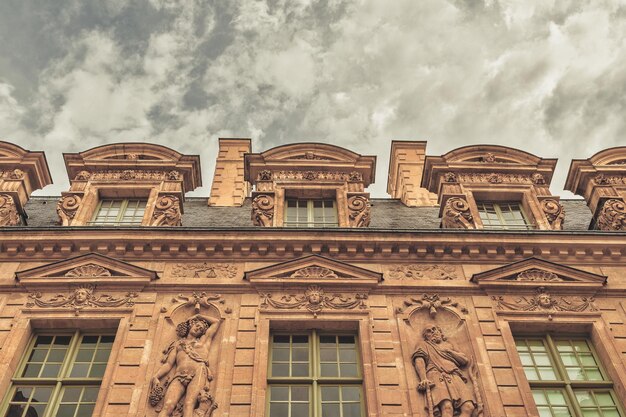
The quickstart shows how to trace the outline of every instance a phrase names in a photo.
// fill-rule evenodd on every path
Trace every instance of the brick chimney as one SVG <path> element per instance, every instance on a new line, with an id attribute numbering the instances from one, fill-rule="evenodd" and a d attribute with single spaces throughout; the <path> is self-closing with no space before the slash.
<path id="1" fill-rule="evenodd" d="M 437 205 L 437 196 L 425 189 L 420 187 L 423 172 L 425 155 L 426 141 L 392 141 L 390 157 L 387 190 L 391 197 L 399 199 L 407 206 L 411 207 L 420 206 L 433 206 Z"/>
<path id="2" fill-rule="evenodd" d="M 211 193 L 208 203 L 209 206 L 223 207 L 226 206 L 239 206 L 243 205 L 244 200 L 250 193 L 250 184 L 244 180 L 244 153 L 251 153 L 251 140 L 246 138 L 219 138 L 219 150 L 212 184 Z"/>

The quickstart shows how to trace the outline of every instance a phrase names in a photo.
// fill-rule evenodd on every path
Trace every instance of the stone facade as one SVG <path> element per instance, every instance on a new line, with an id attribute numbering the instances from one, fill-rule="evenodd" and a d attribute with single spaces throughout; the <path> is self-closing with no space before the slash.
<path id="1" fill-rule="evenodd" d="M 183 196 L 200 183 L 198 159 L 153 145 L 104 146 L 66 158 L 72 186 L 58 204 L 59 224 L 35 223 L 42 211 L 54 212 L 57 199 L 32 199 L 23 209 L 34 225 L 3 225 L 0 257 L 0 415 L 37 404 L 10 400 L 20 387 L 50 383 L 22 377 L 36 336 L 69 334 L 113 336 L 93 406 L 93 416 L 271 417 L 273 386 L 333 387 L 340 384 L 357 388 L 360 416 L 538 417 L 541 387 L 530 378 L 523 343 L 555 339 L 588 343 L 603 378 L 597 385 L 553 384 L 555 392 L 594 390 L 611 394 L 622 417 L 626 399 L 626 237 L 619 226 L 604 228 L 608 204 L 619 219 L 625 188 L 616 180 L 570 180 L 571 188 L 593 200 L 598 192 L 607 196 L 578 229 L 572 230 L 578 210 L 588 210 L 584 201 L 563 203 L 548 190 L 554 162 L 504 147 L 466 147 L 439 157 L 413 158 L 405 179 L 404 159 L 396 157 L 392 190 L 399 200 L 371 200 L 365 189 L 374 179 L 375 160 L 329 145 L 312 144 L 292 145 L 229 159 L 227 171 L 240 174 L 218 176 L 221 197 L 209 205 L 205 198 L 193 213 L 197 226 L 187 226 L 193 204 Z M 278 379 L 270 363 L 278 357 L 276 335 L 307 335 L 311 354 L 305 362 L 313 364 L 324 334 L 354 337 L 356 377 L 333 380 Z M 148 206 L 139 225 L 67 227 L 86 224 L 98 202 L 99 190 L 106 188 L 105 197 L 128 197 L 133 187 L 144 189 Z M 281 228 L 286 196 L 336 198 L 339 228 Z M 486 230 L 475 202 L 493 190 L 495 200 L 521 198 L 533 227 L 526 231 Z M 626 176 L 624 165 L 606 157 L 626 150 L 616 148 L 573 167 L 569 177 L 584 178 L 599 162 L 610 165 L 611 177 Z M 420 217 L 427 208 L 440 216 L 427 227 L 383 227 L 376 215 Z M 328 403 L 321 391 L 308 396 L 310 416 Z M 49 387 L 66 390 L 62 369 Z M 60 390 L 49 407 L 63 407 Z M 408 180 L 419 163 L 421 179 Z M 600 230 L 586 230 L 592 215 Z M 241 140 L 220 143 L 241 148 Z M 226 178 L 237 185 L 229 193 Z M 431 208 L 438 197 L 441 207 Z"/>

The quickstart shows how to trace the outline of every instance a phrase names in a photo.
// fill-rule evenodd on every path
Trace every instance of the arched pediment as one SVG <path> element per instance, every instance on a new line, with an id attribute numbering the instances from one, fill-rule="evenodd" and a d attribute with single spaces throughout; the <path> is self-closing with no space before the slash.
<path id="1" fill-rule="evenodd" d="M 496 145 L 471 145 L 455 149 L 443 155 L 442 158 L 447 162 L 464 162 L 487 163 L 502 163 L 524 165 L 538 165 L 543 159 L 527 152 L 509 147 Z"/>
<path id="2" fill-rule="evenodd" d="M 15 144 L 4 141 L 0 141 L 0 158 L 22 158 L 30 152 L 21 147 Z"/>
<path id="3" fill-rule="evenodd" d="M 94 160 L 142 160 L 175 161 L 180 160 L 184 155 L 170 148 L 161 145 L 144 143 L 114 143 L 100 146 L 78 153 L 85 161 Z"/>
<path id="4" fill-rule="evenodd" d="M 355 162 L 362 156 L 343 147 L 321 143 L 295 143 L 278 146 L 261 153 L 261 156 L 267 161 L 283 161 L 294 160 L 317 161 L 328 161 Z"/>
<path id="5" fill-rule="evenodd" d="M 95 253 L 91 253 L 21 271 L 15 272 L 15 279 L 29 289 L 56 288 L 63 288 L 70 284 L 97 284 L 99 288 L 142 288 L 153 280 L 158 279 L 157 272 L 140 267 L 106 256 Z"/>
<path id="6" fill-rule="evenodd" d="M 557 287 L 565 291 L 579 291 L 583 289 L 598 289 L 605 285 L 607 281 L 606 276 L 593 273 L 533 257 L 473 275 L 471 281 L 485 288 L 516 289 L 544 287 Z"/>
<path id="7" fill-rule="evenodd" d="M 626 145 L 621 147 L 615 147 L 603 150 L 593 155 L 589 160 L 594 166 L 626 166 Z"/>

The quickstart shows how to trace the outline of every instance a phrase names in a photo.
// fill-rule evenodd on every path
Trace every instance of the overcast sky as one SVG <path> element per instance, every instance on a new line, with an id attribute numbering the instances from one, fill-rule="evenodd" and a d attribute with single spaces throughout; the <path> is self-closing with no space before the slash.
<path id="1" fill-rule="evenodd" d="M 384 197 L 391 139 L 428 140 L 427 154 L 438 155 L 465 144 L 489 143 L 513 146 L 544 157 L 559 157 L 552 191 L 560 194 L 571 158 L 586 158 L 604 148 L 626 144 L 626 0 L 374 0 L 370 1 L 248 0 L 81 0 L 0 0 L 0 138 L 33 150 L 45 150 L 55 183 L 37 194 L 53 195 L 69 188 L 61 153 L 81 151 L 101 144 L 124 141 L 149 141 L 169 146 L 183 153 L 201 154 L 204 187 L 192 195 L 209 195 L 218 137 L 251 137 L 255 153 L 280 144 L 302 141 L 328 142 L 378 157 L 377 183 L 370 189 L 375 197 Z"/>

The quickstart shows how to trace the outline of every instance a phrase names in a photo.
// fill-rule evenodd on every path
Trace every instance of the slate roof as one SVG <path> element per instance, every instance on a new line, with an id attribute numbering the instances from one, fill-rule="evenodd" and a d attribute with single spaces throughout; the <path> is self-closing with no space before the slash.
<path id="1" fill-rule="evenodd" d="M 438 229 L 441 221 L 438 217 L 439 207 L 407 207 L 398 200 L 392 199 L 372 199 L 371 222 L 369 229 L 410 230 Z M 239 228 L 252 227 L 251 214 L 251 202 L 248 198 L 242 207 L 208 207 L 207 198 L 186 198 L 184 205 L 183 226 L 188 227 Z M 26 204 L 25 209 L 28 216 L 27 222 L 29 227 L 62 227 L 57 224 L 58 217 L 56 211 L 58 196 L 46 197 L 34 197 Z M 565 210 L 564 231 L 586 231 L 591 223 L 592 215 L 584 200 L 561 200 Z"/>

